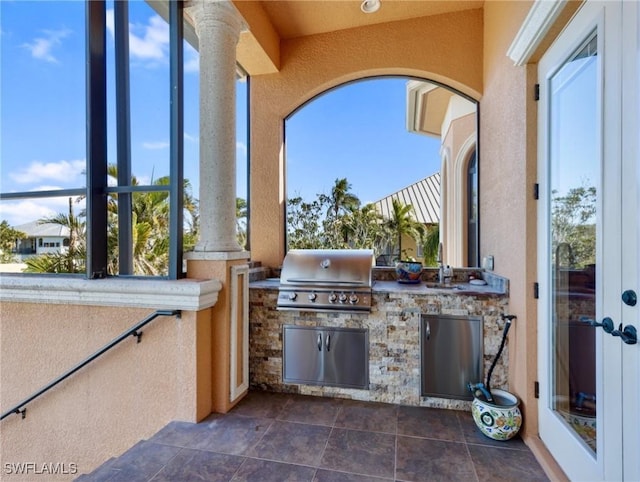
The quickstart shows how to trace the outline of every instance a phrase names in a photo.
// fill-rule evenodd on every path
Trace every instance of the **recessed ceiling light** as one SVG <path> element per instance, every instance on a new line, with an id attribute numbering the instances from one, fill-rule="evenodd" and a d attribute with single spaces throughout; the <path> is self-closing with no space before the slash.
<path id="1" fill-rule="evenodd" d="M 373 13 L 379 10 L 381 4 L 380 0 L 363 0 L 363 1 L 360 8 L 361 8 L 362 12 L 367 13 Z"/>

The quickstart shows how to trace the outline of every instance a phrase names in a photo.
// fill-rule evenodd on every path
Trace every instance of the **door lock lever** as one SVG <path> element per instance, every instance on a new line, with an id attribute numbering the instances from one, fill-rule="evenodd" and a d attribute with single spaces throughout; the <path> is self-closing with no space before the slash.
<path id="1" fill-rule="evenodd" d="M 614 324 L 612 319 L 608 317 L 603 318 L 602 322 L 600 324 L 594 320 L 587 317 L 580 317 L 580 321 L 587 323 L 594 327 L 602 327 L 605 332 L 611 334 L 614 330 Z"/>
<path id="2" fill-rule="evenodd" d="M 622 324 L 620 324 L 618 329 L 611 332 L 612 336 L 620 337 L 625 344 L 633 345 L 637 343 L 637 331 L 635 327 L 631 325 L 626 325 L 623 330 Z"/>

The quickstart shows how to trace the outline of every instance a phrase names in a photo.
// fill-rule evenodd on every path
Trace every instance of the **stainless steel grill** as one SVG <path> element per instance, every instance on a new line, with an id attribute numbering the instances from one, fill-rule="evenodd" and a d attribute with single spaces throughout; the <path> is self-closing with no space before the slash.
<path id="1" fill-rule="evenodd" d="M 357 249 L 331 250 L 291 250 L 287 253 L 282 266 L 277 308 L 281 310 L 334 311 L 345 311 L 349 312 L 370 311 L 371 307 L 372 279 L 372 269 L 375 260 L 373 250 Z"/>

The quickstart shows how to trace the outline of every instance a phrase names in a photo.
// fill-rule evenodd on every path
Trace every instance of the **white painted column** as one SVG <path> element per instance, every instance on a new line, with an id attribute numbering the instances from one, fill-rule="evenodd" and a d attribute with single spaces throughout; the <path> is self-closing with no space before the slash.
<path id="1" fill-rule="evenodd" d="M 199 43 L 200 93 L 200 182 L 199 186 L 200 238 L 194 250 L 198 252 L 225 252 L 241 250 L 236 237 L 236 105 L 236 47 L 242 26 L 242 17 L 228 0 L 195 0 L 188 3 L 188 12 L 193 18 Z"/>

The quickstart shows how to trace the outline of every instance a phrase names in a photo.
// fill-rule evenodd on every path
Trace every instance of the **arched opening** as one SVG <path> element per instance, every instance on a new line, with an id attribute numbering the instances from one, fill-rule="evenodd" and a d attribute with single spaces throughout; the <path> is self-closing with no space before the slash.
<path id="1" fill-rule="evenodd" d="M 450 159 L 457 160 L 466 145 L 461 140 L 477 137 L 476 102 L 444 85 L 422 79 L 406 77 L 374 77 L 342 84 L 318 95 L 296 109 L 285 121 L 285 186 L 286 248 L 374 248 L 379 265 L 388 265 L 400 259 L 415 259 L 434 266 L 437 257 L 427 249 L 427 236 L 435 236 L 445 244 L 445 263 L 457 266 L 477 266 L 477 262 L 470 264 L 468 256 L 452 256 L 463 246 L 478 246 L 478 239 L 469 244 L 458 229 L 448 235 L 440 228 L 446 217 L 453 225 L 466 221 L 467 208 L 450 204 L 462 194 L 467 199 L 466 183 L 451 182 L 444 172 L 456 172 L 442 157 L 444 152 L 451 152 Z"/>

